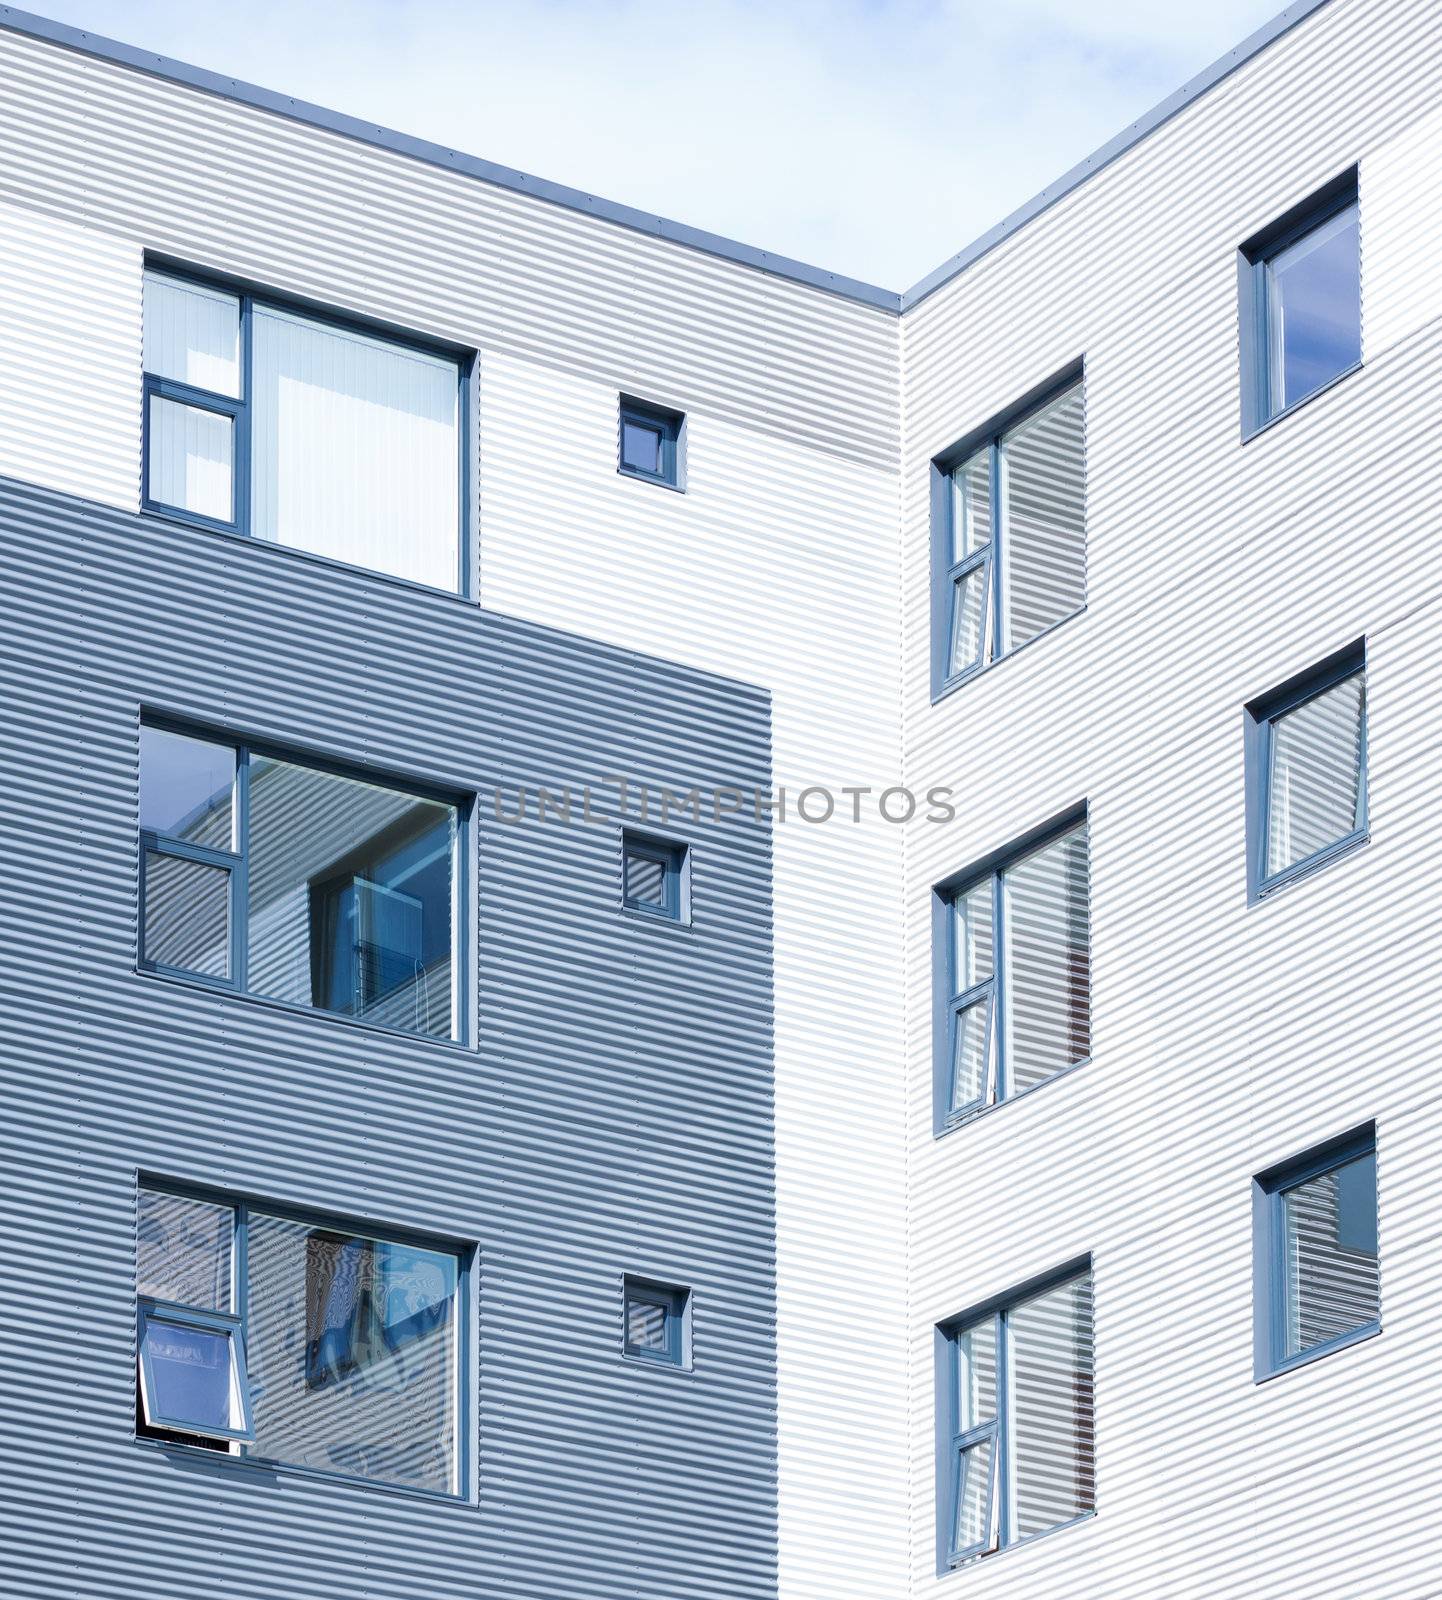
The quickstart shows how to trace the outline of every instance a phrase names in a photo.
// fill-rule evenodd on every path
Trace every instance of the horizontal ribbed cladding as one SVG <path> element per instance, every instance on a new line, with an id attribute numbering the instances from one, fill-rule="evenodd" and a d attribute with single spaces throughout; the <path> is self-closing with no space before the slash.
<path id="1" fill-rule="evenodd" d="M 769 687 L 774 708 L 774 785 L 787 791 L 787 818 L 775 828 L 781 1576 L 787 1600 L 875 1600 L 900 1593 L 905 1546 L 905 1503 L 899 917 L 900 827 L 878 819 L 878 795 L 898 782 L 895 475 L 695 407 L 686 418 L 686 493 L 679 494 L 618 474 L 616 386 L 501 355 L 482 361 L 480 419 L 482 503 L 481 595 L 488 606 Z M 798 803 L 815 819 L 827 805 L 817 786 L 828 787 L 837 809 L 829 822 L 799 820 Z"/>
<path id="2" fill-rule="evenodd" d="M 1442 323 L 1420 319 L 1439 269 L 1403 220 L 1402 194 L 1428 207 L 1425 165 L 1388 175 L 1389 213 L 1368 211 L 1369 178 L 1409 148 L 1408 125 L 1431 114 L 1442 86 L 1442 43 L 1436 4 L 1332 2 L 906 318 L 909 423 L 904 516 L 908 781 L 958 783 L 967 801 L 954 828 L 915 827 L 907 838 L 913 1591 L 1049 1600 L 1064 1596 L 1430 1595 L 1436 1588 L 1435 1496 L 1442 1454 L 1419 1420 L 1415 1397 L 1431 1379 L 1442 1183 L 1428 1145 L 1442 1114 L 1428 1042 L 1437 1030 L 1438 565 L 1435 529 Z M 937 1320 L 1089 1250 L 1095 1270 L 1097 1514 L 1093 1522 L 979 1564 L 963 1578 L 936 1578 L 932 1327 Z M 1093 1058 L 1074 1072 L 937 1140 L 933 1138 L 929 903 L 932 885 L 1083 797 L 1090 803 Z M 932 706 L 929 699 L 926 470 L 931 454 L 1082 354 L 1087 362 L 1088 611 Z M 1258 1386 L 1253 1383 L 1252 1175 L 1373 1119 L 1377 1120 L 1382 1336 Z M 1332 389 L 1243 445 L 1238 401 L 1237 244 L 1354 162 L 1361 165 L 1365 329 L 1382 286 L 1398 336 Z M 1363 635 L 1367 638 L 1371 836 L 1364 848 L 1255 905 L 1247 904 L 1242 706 Z"/>
<path id="3" fill-rule="evenodd" d="M 618 822 L 497 822 L 490 795 L 593 782 L 593 806 L 615 806 L 608 774 L 671 787 L 769 784 L 769 711 L 765 694 L 260 544 L 186 530 L 4 483 L 0 488 L 0 581 L 9 625 L 3 663 L 9 753 L 0 931 L 8 973 L 0 998 L 9 1284 L 27 1311 L 0 1339 L 0 1376 L 15 1399 L 0 1428 L 0 1465 L 19 1513 L 6 1548 L 11 1581 L 34 1595 L 412 1595 L 771 1596 L 776 1586 L 776 1414 L 769 827 L 748 814 L 694 827 L 694 926 L 653 926 L 620 911 Z M 479 1245 L 478 1508 L 175 1456 L 131 1441 L 136 1169 L 271 1201 L 474 1241 Z M 404 1037 L 135 972 L 136 722 L 142 705 L 482 797 L 477 816 L 478 1048 Z M 696 1370 L 645 1369 L 620 1359 L 620 1279 L 633 1271 L 694 1288 Z"/>
<path id="4" fill-rule="evenodd" d="M 134 510 L 139 489 L 140 349 L 140 246 L 28 207 L 0 204 L 0 237 L 5 243 L 0 285 L 0 474 Z"/>
<path id="5" fill-rule="evenodd" d="M 896 454 L 897 318 L 894 314 L 317 128 L 10 31 L 0 31 L 0 92 L 8 111 L 0 137 L 0 188 L 22 201 L 217 269 L 484 349 L 504 350 L 659 393 L 865 460 L 892 464 Z"/>

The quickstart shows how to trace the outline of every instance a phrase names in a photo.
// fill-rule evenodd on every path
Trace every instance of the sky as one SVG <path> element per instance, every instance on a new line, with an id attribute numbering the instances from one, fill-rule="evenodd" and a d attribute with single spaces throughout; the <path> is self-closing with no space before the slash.
<path id="1" fill-rule="evenodd" d="M 38 0 L 28 3 L 45 15 L 890 289 L 902 289 L 930 271 L 1273 16 L 1283 0 L 1214 0 L 1202 7 L 1151 0 L 837 0 L 506 0 Z"/>

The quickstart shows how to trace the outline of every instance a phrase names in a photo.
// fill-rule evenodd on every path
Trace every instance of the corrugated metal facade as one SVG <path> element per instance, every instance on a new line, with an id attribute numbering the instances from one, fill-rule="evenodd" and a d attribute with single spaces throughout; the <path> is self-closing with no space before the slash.
<path id="1" fill-rule="evenodd" d="M 1442 1457 L 1421 1416 L 1440 1284 L 1432 1245 L 1442 1213 L 1433 1063 L 1436 854 L 1428 816 L 1439 763 L 1434 438 L 1442 343 L 1433 110 L 1442 91 L 1442 11 L 1433 1 L 1333 2 L 903 317 L 903 515 L 907 782 L 955 784 L 966 800 L 954 827 L 913 826 L 906 839 L 912 1594 L 923 1597 L 1420 1597 L 1442 1593 L 1442 1542 L 1433 1515 Z M 1088 1522 L 937 1578 L 933 1326 L 942 1319 L 1090 1251 L 1095 1281 L 1096 1516 Z M 1081 799 L 1090 805 L 1093 1056 L 1087 1065 L 938 1139 L 933 1136 L 930 963 L 931 886 Z M 933 705 L 928 687 L 928 461 L 1077 358 L 1086 363 L 1088 609 Z M 1258 1387 L 1253 1381 L 1251 1176 L 1376 1117 L 1383 1335 Z M 1365 634 L 1370 715 L 1371 843 L 1257 905 L 1247 897 L 1242 706 Z M 1364 368 L 1243 445 L 1239 411 L 1237 248 L 1243 241 L 1353 163 L 1360 162 Z"/>
<path id="2" fill-rule="evenodd" d="M 599 808 L 617 807 L 607 773 L 655 784 L 768 784 L 769 720 L 766 694 L 494 616 L 463 602 L 241 541 L 169 527 L 8 481 L 0 486 L 7 769 L 0 935 L 7 953 L 0 1028 L 7 1266 L 0 1471 L 6 1484 L 5 1589 L 31 1595 L 596 1595 L 768 1596 L 775 1593 L 775 1382 L 769 826 L 746 813 L 695 831 L 692 927 L 650 924 L 620 911 L 619 824 L 507 824 L 519 789 L 593 782 Z M 132 1440 L 136 1169 L 264 1200 L 476 1243 L 479 1279 L 478 1505 L 428 1500 L 176 1454 Z M 479 900 L 468 921 L 479 980 L 475 1048 L 397 1035 L 135 971 L 137 718 L 142 706 L 480 795 L 475 828 Z M 694 1372 L 657 1371 L 620 1358 L 620 1280 L 627 1271 L 694 1287 Z"/>
<path id="3" fill-rule="evenodd" d="M 22 1075 L 16 1103 L 110 1117 L 134 1164 L 480 1240 L 500 1280 L 482 1279 L 481 1514 L 283 1480 L 178 1478 L 128 1455 L 129 1255 L 109 1233 L 118 1172 L 60 1143 L 16 1187 L 52 1229 L 15 1247 L 58 1338 L 80 1238 L 98 1228 L 105 1313 L 87 1330 L 82 1369 L 107 1387 L 109 1413 L 44 1435 L 23 1585 L 57 1592 L 60 1529 L 116 1503 L 113 1538 L 137 1566 L 148 1529 L 178 1521 L 182 1553 L 218 1520 L 213 1584 L 285 1548 L 288 1594 L 356 1573 L 355 1592 L 761 1594 L 770 1577 L 763 1431 L 772 1424 L 763 986 L 774 953 L 779 1575 L 785 1600 L 874 1600 L 899 1594 L 1433 1596 L 1442 1555 L 1416 1514 L 1442 1485 L 1417 1393 L 1436 1304 L 1437 1116 L 1423 1040 L 1434 1017 L 1427 810 L 1435 774 L 1431 505 L 1442 306 L 1438 189 L 1442 30 L 1437 0 L 1306 5 L 1210 87 L 892 313 L 879 301 L 686 246 L 177 80 L 0 28 L 0 219 L 20 248 L 0 298 L 0 472 L 129 511 L 138 503 L 139 263 L 147 250 L 477 349 L 478 597 L 517 628 L 453 601 L 208 535 L 147 527 L 52 498 L 16 497 L 15 579 L 31 597 L 18 716 L 16 918 L 65 885 L 15 1009 L 30 1038 L 39 995 L 62 1068 Z M 764 827 L 732 823 L 718 884 L 736 1012 L 691 935 L 591 924 L 614 887 L 587 832 L 490 829 L 482 851 L 483 1052 L 397 1041 L 133 975 L 133 710 L 138 699 L 453 784 L 565 780 L 624 760 L 675 786 L 748 784 L 767 739 L 763 705 L 697 671 L 769 689 L 773 772 L 790 812 L 775 828 L 775 952 L 766 945 Z M 1088 1253 L 1095 1284 L 1096 1518 L 943 1579 L 936 1576 L 933 1330 L 937 1323 Z M 938 1139 L 933 1135 L 931 887 L 1085 799 L 1091 854 L 1091 1063 Z M 1087 382 L 1087 609 L 937 703 L 931 701 L 928 462 L 1082 358 Z M 1252 1384 L 1250 1175 L 1371 1117 L 1378 1126 L 1384 1336 L 1258 1389 Z M 1368 647 L 1372 841 L 1351 858 L 1255 907 L 1246 903 L 1242 704 L 1365 633 Z M 1360 163 L 1364 369 L 1245 446 L 1239 441 L 1237 245 L 1352 163 Z M 681 1445 L 690 1380 L 577 1358 L 576 1337 L 610 1339 L 605 1285 L 626 1267 L 731 1296 L 716 1330 L 729 1384 L 704 1400 L 708 1450 Z M 687 412 L 685 496 L 615 474 L 618 390 Z M 878 821 L 876 791 L 955 786 L 955 823 Z M 331 1170 L 316 1158 L 361 1050 L 368 1085 Z M 97 635 L 98 666 L 62 717 L 51 705 L 85 628 Z M 675 674 L 530 627 L 536 623 L 681 663 Z M 75 1363 L 68 1351 L 21 1415 L 51 1416 Z M 218 1085 L 194 1063 L 195 1038 L 236 1056 L 238 1079 Z M 661 1385 L 669 1402 L 660 1450 L 631 1448 Z M 798 793 L 819 784 L 840 798 L 830 823 L 800 820 Z M 84 728 L 103 780 L 76 787 L 74 740 Z M 246 1120 L 247 1083 L 280 1120 Z M 574 1418 L 602 1419 L 577 1457 Z M 121 1073 L 127 1099 L 86 1100 Z M 155 1009 L 117 1030 L 133 993 Z M 454 1129 L 480 1154 L 456 1167 Z M 446 1553 L 473 1538 L 471 1571 Z"/>

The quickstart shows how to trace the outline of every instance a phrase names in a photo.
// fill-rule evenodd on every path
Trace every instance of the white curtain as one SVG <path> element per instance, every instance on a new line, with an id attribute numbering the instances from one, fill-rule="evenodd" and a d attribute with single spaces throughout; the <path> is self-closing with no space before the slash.
<path id="1" fill-rule="evenodd" d="M 252 477 L 251 526 L 256 536 L 451 590 L 458 588 L 460 499 L 458 422 L 459 376 L 456 362 L 258 305 L 253 312 Z"/>

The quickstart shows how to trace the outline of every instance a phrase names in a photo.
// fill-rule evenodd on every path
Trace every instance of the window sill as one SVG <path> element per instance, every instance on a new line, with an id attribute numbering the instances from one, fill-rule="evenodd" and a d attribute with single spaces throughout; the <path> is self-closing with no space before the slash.
<path id="1" fill-rule="evenodd" d="M 987 1561 L 1009 1552 L 1029 1547 L 1063 1532 L 1091 1522 L 1096 1518 L 1096 1510 L 1092 1509 L 1061 1523 L 1031 1535 L 974 1555 L 961 1557 L 954 1561 L 948 1561 L 939 1568 L 938 1577 L 946 1577 L 958 1574 L 970 1568 L 979 1562 Z"/>
<path id="2" fill-rule="evenodd" d="M 1287 1358 L 1254 1375 L 1254 1383 L 1260 1384 L 1376 1337 L 1382 1333 L 1381 1321 L 1373 1321 Z"/>
<path id="3" fill-rule="evenodd" d="M 660 477 L 655 477 L 618 465 L 617 475 L 623 478 L 661 488 L 684 495 L 686 491 L 684 483 L 672 482 Z"/>
<path id="4" fill-rule="evenodd" d="M 1066 625 L 1087 612 L 1089 606 L 1084 602 L 1080 606 L 1019 645 L 995 657 L 989 662 L 968 669 L 932 688 L 931 703 L 936 705 L 960 689 L 984 676 L 1003 664 L 1013 660 L 1040 642 L 1049 638 Z"/>
<path id="5" fill-rule="evenodd" d="M 337 1024 L 373 1035 L 473 1055 L 475 1048 L 462 1041 L 402 1030 L 377 1023 L 238 989 L 225 982 L 208 980 L 198 975 L 188 975 L 168 970 L 159 970 L 138 965 L 132 970 L 142 979 L 176 986 L 187 991 L 223 996 L 230 999 L 297 1017 L 305 1017 L 324 1024 Z"/>
<path id="6" fill-rule="evenodd" d="M 619 914 L 629 922 L 691 934 L 694 934 L 694 925 L 688 918 L 666 916 L 643 911 L 624 905 L 619 908 Z"/>
<path id="7" fill-rule="evenodd" d="M 1294 415 L 1314 400 L 1328 392 L 1362 369 L 1363 363 L 1359 361 L 1331 378 L 1309 393 L 1249 428 L 1243 427 L 1241 441 L 1245 445 L 1285 419 Z"/>
<path id="8" fill-rule="evenodd" d="M 204 533 L 240 543 L 250 548 L 277 552 L 287 558 L 300 560 L 334 572 L 362 575 L 367 578 L 417 594 L 440 597 L 469 606 L 477 606 L 477 600 L 469 593 L 466 584 L 454 589 L 442 587 L 327 555 L 255 536 L 220 523 L 144 504 L 139 514 L 143 522 L 162 528 Z"/>
<path id="9" fill-rule="evenodd" d="M 413 1487 L 364 1478 L 343 1473 L 215 1451 L 198 1446 L 134 1437 L 133 1442 L 138 1449 L 173 1459 L 188 1469 L 209 1469 L 218 1473 L 238 1472 L 253 1478 L 293 1478 L 312 1483 L 322 1483 L 405 1499 L 472 1508 L 477 1502 L 471 1496 Z"/>
<path id="10" fill-rule="evenodd" d="M 1364 830 L 1349 835 L 1263 881 L 1254 888 L 1249 898 L 1251 903 L 1256 904 L 1269 900 L 1279 892 L 1366 846 L 1370 841 L 1370 833 Z"/>
<path id="11" fill-rule="evenodd" d="M 954 1119 L 935 1124 L 933 1130 L 934 1139 L 939 1140 L 954 1132 L 974 1124 L 979 1120 L 1008 1106 L 1025 1100 L 1091 1064 L 1093 1057 L 1089 1056 L 1061 1069 L 1042 1081 L 991 1103 L 960 1115 Z"/>

